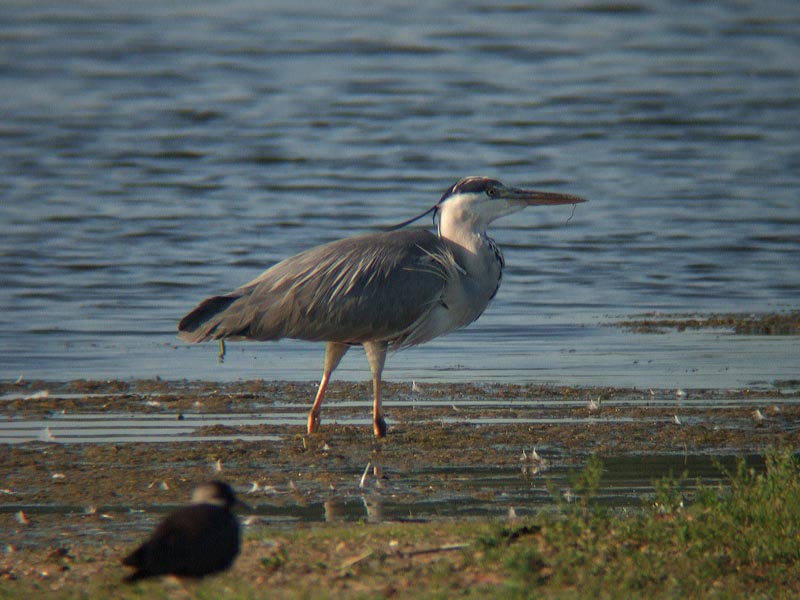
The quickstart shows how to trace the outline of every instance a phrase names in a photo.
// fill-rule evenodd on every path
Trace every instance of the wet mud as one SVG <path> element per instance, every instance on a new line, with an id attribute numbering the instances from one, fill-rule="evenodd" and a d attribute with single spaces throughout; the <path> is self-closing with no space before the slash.
<path id="1" fill-rule="evenodd" d="M 217 478 L 230 482 L 252 506 L 251 524 L 291 527 L 298 523 L 344 520 L 377 522 L 534 512 L 552 506 L 558 494 L 570 495 L 570 479 L 590 455 L 600 455 L 606 466 L 605 487 L 598 491 L 610 506 L 640 506 L 657 477 L 687 471 L 690 477 L 720 478 L 718 460 L 739 455 L 755 458 L 767 448 L 800 444 L 800 392 L 792 388 L 753 390 L 647 390 L 494 385 L 437 385 L 387 384 L 385 396 L 389 435 L 382 440 L 371 437 L 369 385 L 340 383 L 330 393 L 319 434 L 305 434 L 305 417 L 316 386 L 312 384 L 246 382 L 230 384 L 153 381 L 126 382 L 18 383 L 0 387 L 0 417 L 6 435 L 32 421 L 48 424 L 34 440 L 0 444 L 0 525 L 8 548 L 57 546 L 136 538 L 168 511 L 185 502 L 197 482 Z M 184 431 L 153 442 L 135 430 L 123 441 L 109 433 L 109 441 L 80 442 L 80 436 L 62 439 L 58 423 L 68 417 L 91 432 L 97 416 L 109 414 L 115 421 L 135 414 L 139 423 L 188 424 Z M 207 415 L 224 415 L 224 423 L 203 424 Z"/>

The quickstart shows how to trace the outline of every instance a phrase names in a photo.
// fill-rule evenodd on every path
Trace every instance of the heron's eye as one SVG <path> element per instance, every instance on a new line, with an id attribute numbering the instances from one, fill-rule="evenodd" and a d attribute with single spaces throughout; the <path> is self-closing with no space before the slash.
<path id="1" fill-rule="evenodd" d="M 496 188 L 492 187 L 488 187 L 486 191 L 487 196 L 492 197 L 494 197 L 495 196 L 497 192 Z"/>

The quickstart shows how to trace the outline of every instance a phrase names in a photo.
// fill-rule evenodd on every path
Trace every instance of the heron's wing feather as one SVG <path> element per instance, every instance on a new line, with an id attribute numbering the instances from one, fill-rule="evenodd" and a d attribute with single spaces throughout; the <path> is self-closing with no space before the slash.
<path id="1" fill-rule="evenodd" d="M 195 329 L 186 338 L 193 341 L 226 337 L 266 340 L 287 337 L 309 340 L 354 343 L 382 340 L 399 344 L 411 344 L 423 341 L 417 330 L 428 314 L 441 303 L 445 287 L 456 265 L 452 254 L 439 238 L 427 230 L 402 230 L 356 236 L 317 247 L 280 262 L 246 285 L 225 296 L 208 299 L 183 320 L 181 330 Z M 193 314 L 197 323 L 190 322 Z"/>
<path id="2" fill-rule="evenodd" d="M 357 236 L 316 248 L 281 263 L 258 278 L 247 302 L 253 315 L 250 334 L 254 338 L 270 337 L 277 331 L 288 337 L 349 343 L 392 339 L 408 329 L 440 300 L 446 281 L 446 274 L 434 258 L 442 249 L 438 238 L 429 232 L 412 230 Z"/>

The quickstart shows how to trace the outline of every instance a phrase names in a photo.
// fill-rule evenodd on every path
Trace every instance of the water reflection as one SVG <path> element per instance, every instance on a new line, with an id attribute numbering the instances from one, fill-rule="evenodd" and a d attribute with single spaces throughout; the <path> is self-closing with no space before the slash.
<path id="1" fill-rule="evenodd" d="M 265 488 L 247 498 L 251 511 L 247 526 L 290 525 L 300 522 L 366 522 L 371 523 L 449 518 L 526 516 L 577 499 L 571 484 L 582 467 L 558 462 L 545 474 L 534 475 L 517 467 L 484 467 L 468 470 L 443 467 L 427 468 L 422 472 L 393 473 L 385 487 L 377 486 L 365 492 L 357 487 L 320 492 L 298 486 L 292 489 Z M 735 458 L 731 456 L 664 455 L 604 457 L 601 483 L 589 502 L 610 508 L 634 510 L 653 503 L 658 479 L 667 477 L 676 481 L 685 496 L 690 496 L 699 483 L 713 485 L 727 482 L 725 471 L 734 471 Z M 92 512 L 114 520 L 118 527 L 146 530 L 174 507 L 169 505 L 133 506 L 121 505 L 95 505 Z M 0 506 L 0 513 L 15 514 L 21 511 L 30 518 L 46 515 L 85 516 L 86 506 L 26 503 L 24 499 L 6 496 Z M 749 454 L 745 458 L 748 465 L 760 472 L 764 468 L 763 457 Z"/>

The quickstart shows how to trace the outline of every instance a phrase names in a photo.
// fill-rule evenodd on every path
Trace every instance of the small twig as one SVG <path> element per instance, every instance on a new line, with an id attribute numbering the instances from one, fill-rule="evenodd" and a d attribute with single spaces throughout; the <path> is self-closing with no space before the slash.
<path id="1" fill-rule="evenodd" d="M 427 548 L 408 551 L 399 551 L 394 554 L 401 558 L 409 558 L 417 556 L 433 554 L 461 550 L 470 546 L 464 542 L 459 544 L 449 544 L 431 548 Z M 371 557 L 376 553 L 373 549 L 368 549 L 360 554 L 343 562 L 340 568 L 342 570 L 346 570 Z"/>
<path id="2" fill-rule="evenodd" d="M 355 557 L 349 559 L 343 562 L 341 566 L 341 570 L 345 570 L 372 556 L 375 552 L 371 549 L 370 549 Z"/>
<path id="3" fill-rule="evenodd" d="M 362 489 L 364 488 L 366 484 L 366 480 L 371 466 L 371 462 L 368 462 L 365 468 L 359 483 L 359 488 Z"/>
<path id="4" fill-rule="evenodd" d="M 572 210 L 570 215 L 566 221 L 566 223 L 569 223 L 572 219 L 574 215 L 576 207 L 576 204 L 572 204 Z"/>
<path id="5" fill-rule="evenodd" d="M 399 555 L 405 557 L 411 557 L 415 556 L 460 550 L 469 547 L 469 544 L 463 543 L 458 544 L 449 544 L 438 547 L 414 550 L 405 552 L 403 551 L 398 552 Z"/>
<path id="6" fill-rule="evenodd" d="M 226 354 L 226 345 L 224 339 L 220 338 L 219 340 L 219 344 L 218 361 L 221 365 L 224 361 Z M 574 209 L 574 204 L 573 207 Z"/>

